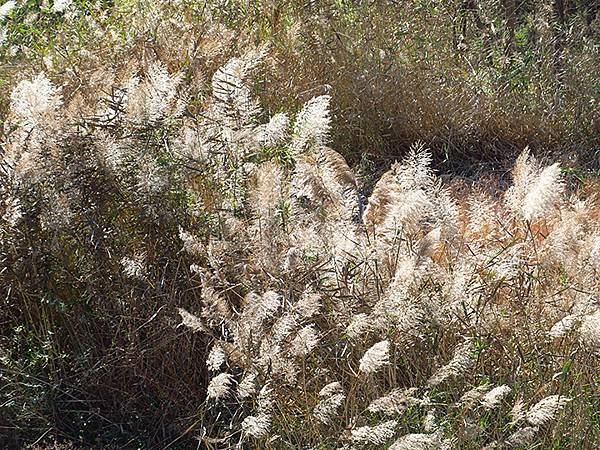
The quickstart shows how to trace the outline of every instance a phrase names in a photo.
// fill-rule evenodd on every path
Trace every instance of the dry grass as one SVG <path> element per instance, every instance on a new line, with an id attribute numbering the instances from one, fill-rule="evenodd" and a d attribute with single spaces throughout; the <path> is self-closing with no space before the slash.
<path id="1" fill-rule="evenodd" d="M 90 52 L 109 64 L 119 61 L 158 57 L 176 69 L 185 67 L 188 77 L 209 76 L 221 64 L 250 45 L 270 44 L 271 70 L 264 72 L 260 94 L 263 106 L 270 113 L 293 110 L 317 94 L 333 94 L 333 125 L 332 145 L 354 165 L 362 161 L 385 166 L 405 153 L 414 142 L 425 142 L 445 171 L 458 172 L 507 168 L 525 145 L 561 160 L 566 165 L 598 170 L 598 82 L 596 64 L 598 57 L 598 10 L 593 4 L 565 2 L 517 2 L 513 12 L 508 1 L 488 0 L 477 2 L 450 1 L 443 4 L 428 2 L 307 2 L 288 0 L 281 2 L 227 2 L 139 3 L 117 2 L 109 9 L 82 2 L 86 16 L 72 14 L 68 20 L 49 23 L 43 14 L 18 11 L 8 30 L 5 54 L 8 61 L 19 58 L 31 61 L 38 72 L 41 64 L 64 75 L 65 68 L 87 71 L 90 61 L 80 61 Z M 48 26 L 61 31 L 51 36 L 43 30 Z M 25 64 L 21 61 L 12 67 L 22 73 Z M 29 35 L 21 30 L 23 21 L 29 23 Z M 16 58 L 6 52 L 17 51 Z"/>
<path id="2" fill-rule="evenodd" d="M 523 116 L 513 116 L 524 93 L 505 97 L 492 89 L 472 108 L 474 83 L 448 86 L 431 81 L 448 68 L 466 76 L 449 48 L 451 36 L 442 34 L 445 9 L 406 19 L 406 7 L 379 10 L 380 4 L 320 10 L 292 2 L 255 11 L 242 21 L 239 5 L 219 12 L 161 5 L 142 14 L 118 13 L 132 21 L 127 33 L 120 22 L 105 25 L 126 35 L 98 35 L 98 46 L 85 52 L 55 52 L 47 75 L 37 73 L 35 59 L 21 62 L 22 73 L 10 72 L 12 93 L 7 100 L 1 158 L 0 246 L 2 303 L 0 315 L 1 442 L 4 447 L 82 448 L 387 448 L 594 448 L 600 440 L 598 406 L 600 209 L 597 184 L 584 180 L 575 183 L 563 170 L 520 149 L 510 176 L 491 174 L 478 182 L 438 176 L 432 168 L 446 143 L 451 169 L 479 158 L 463 149 L 466 142 L 497 134 L 514 149 L 527 142 L 560 145 L 575 136 L 567 120 L 550 123 L 534 103 L 546 101 L 540 93 Z M 378 49 L 400 16 L 409 21 L 406 47 L 428 23 L 441 45 L 429 60 L 413 54 L 410 64 L 398 55 L 371 78 L 359 78 L 374 58 L 364 48 Z M 332 143 L 355 163 L 361 158 L 350 150 L 372 141 L 382 154 L 391 142 L 406 153 L 380 176 L 365 163 L 350 167 Z M 579 99 L 563 103 L 565 115 L 594 116 L 580 107 Z M 499 159 L 493 138 L 481 159 Z M 417 59 L 424 74 L 408 74 Z M 313 21 L 304 37 L 298 32 L 310 17 Z M 328 75 L 334 90 L 321 90 Z M 76 45 L 68 35 L 63 46 Z"/>

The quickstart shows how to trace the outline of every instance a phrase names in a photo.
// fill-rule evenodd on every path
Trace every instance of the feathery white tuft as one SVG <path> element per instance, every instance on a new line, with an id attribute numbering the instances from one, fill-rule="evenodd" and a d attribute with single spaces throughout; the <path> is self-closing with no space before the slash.
<path id="1" fill-rule="evenodd" d="M 298 328 L 298 321 L 295 315 L 288 313 L 278 319 L 273 325 L 272 330 L 273 339 L 276 343 L 280 343 L 286 339 L 290 335 Z"/>
<path id="2" fill-rule="evenodd" d="M 272 410 L 274 404 L 273 391 L 269 384 L 265 384 L 259 392 L 257 402 L 259 411 L 264 413 L 269 412 Z"/>
<path id="3" fill-rule="evenodd" d="M 397 178 L 401 186 L 405 189 L 412 189 L 433 186 L 435 182 L 435 176 L 431 168 L 432 158 L 431 152 L 421 143 L 412 144 L 408 154 L 404 158 L 401 163 L 396 166 L 395 170 L 397 174 Z"/>
<path id="4" fill-rule="evenodd" d="M 275 218 L 277 211 L 284 199 L 283 182 L 283 173 L 279 165 L 273 162 L 266 162 L 258 166 L 255 170 L 256 185 L 252 197 L 253 208 L 258 213 L 260 220 L 265 222 L 265 225 L 269 223 Z"/>
<path id="5" fill-rule="evenodd" d="M 474 388 L 463 394 L 459 400 L 458 404 L 466 409 L 470 409 L 478 403 L 485 394 L 492 388 L 488 385 L 484 385 L 480 386 Z"/>
<path id="6" fill-rule="evenodd" d="M 255 306 L 259 309 L 260 315 L 266 319 L 274 317 L 274 316 L 281 306 L 282 302 L 282 296 L 276 292 L 272 291 L 267 291 L 263 293 L 260 303 Z"/>
<path id="7" fill-rule="evenodd" d="M 576 327 L 579 323 L 581 319 L 578 315 L 567 315 L 559 321 L 552 326 L 548 333 L 549 336 L 555 338 L 563 337 Z"/>
<path id="8" fill-rule="evenodd" d="M 385 340 L 375 344 L 369 349 L 368 349 L 360 360 L 359 370 L 364 373 L 370 374 L 375 372 L 382 367 L 389 363 L 389 341 Z"/>
<path id="9" fill-rule="evenodd" d="M 209 370 L 214 371 L 218 371 L 225 362 L 226 360 L 226 354 L 222 347 L 219 343 L 215 343 L 211 349 L 207 357 L 206 364 Z"/>
<path id="10" fill-rule="evenodd" d="M 379 445 L 383 445 L 393 437 L 398 424 L 399 423 L 393 419 L 382 424 L 374 426 L 365 426 L 357 428 L 351 431 L 351 438 L 354 443 L 366 445 L 366 444 Z"/>
<path id="11" fill-rule="evenodd" d="M 459 345 L 455 350 L 454 355 L 450 362 L 436 371 L 429 380 L 428 383 L 431 386 L 436 386 L 453 377 L 457 377 L 463 374 L 471 367 L 472 367 L 474 362 L 471 355 L 472 349 L 471 341 L 467 341 Z"/>
<path id="12" fill-rule="evenodd" d="M 322 397 L 329 397 L 336 394 L 341 393 L 343 392 L 343 388 L 340 382 L 333 382 L 324 386 L 319 392 L 319 396 Z"/>
<path id="13" fill-rule="evenodd" d="M 249 416 L 244 419 L 241 426 L 242 430 L 245 434 L 258 439 L 265 437 L 267 434 L 271 425 L 271 415 L 263 413 L 259 413 L 258 415 L 254 416 Z"/>
<path id="14" fill-rule="evenodd" d="M 240 382 L 237 387 L 237 394 L 240 399 L 245 399 L 250 397 L 256 394 L 257 390 L 257 381 L 258 375 L 254 372 L 249 372 L 244 376 Z"/>
<path id="15" fill-rule="evenodd" d="M 303 318 L 308 319 L 313 317 L 318 314 L 322 307 L 321 295 L 313 292 L 308 291 L 303 293 L 302 297 L 298 301 L 293 307 L 294 312 L 298 314 Z"/>
<path id="16" fill-rule="evenodd" d="M 431 433 L 414 433 L 412 434 L 408 434 L 401 437 L 392 444 L 389 448 L 389 450 L 434 450 L 439 449 L 442 443 L 441 434 L 437 433 L 429 434 Z"/>
<path id="17" fill-rule="evenodd" d="M 121 259 L 121 264 L 123 268 L 123 273 L 127 278 L 137 279 L 144 280 L 147 272 L 146 268 L 145 257 L 146 257 L 144 253 L 140 253 L 131 258 L 126 256 Z"/>
<path id="18" fill-rule="evenodd" d="M 329 107 L 331 97 L 328 95 L 322 95 L 309 100 L 297 116 L 294 124 L 292 146 L 297 152 L 301 152 L 309 146 L 314 146 L 318 147 L 324 145 L 328 138 L 331 127 L 331 121 Z"/>
<path id="19" fill-rule="evenodd" d="M 481 403 L 483 407 L 487 409 L 491 409 L 495 408 L 500 405 L 502 401 L 512 390 L 509 386 L 505 385 L 496 387 L 483 396 Z"/>
<path id="20" fill-rule="evenodd" d="M 432 433 L 439 429 L 440 427 L 438 423 L 438 419 L 437 418 L 435 409 L 430 409 L 427 413 L 423 421 L 423 427 L 424 431 L 428 433 Z"/>
<path id="21" fill-rule="evenodd" d="M 561 175 L 561 169 L 557 163 L 543 169 L 532 184 L 523 201 L 522 211 L 523 217 L 527 220 L 533 221 L 543 217 L 548 214 L 561 197 L 564 187 Z"/>
<path id="22" fill-rule="evenodd" d="M 202 320 L 198 317 L 190 313 L 182 308 L 178 308 L 178 312 L 182 319 L 181 325 L 185 326 L 192 329 L 193 331 L 202 332 L 207 332 L 207 329 Z"/>
<path id="23" fill-rule="evenodd" d="M 513 419 L 511 423 L 515 424 L 525 419 L 526 415 L 525 403 L 521 395 L 517 400 L 510 411 L 510 415 Z"/>
<path id="24" fill-rule="evenodd" d="M 507 206 L 524 219 L 530 221 L 535 221 L 549 214 L 561 197 L 564 190 L 564 184 L 558 163 L 541 169 L 536 159 L 530 155 L 529 150 L 526 148 L 517 159 L 513 171 L 513 185 L 508 190 L 505 197 Z"/>
<path id="25" fill-rule="evenodd" d="M 297 334 L 293 340 L 291 344 L 291 351 L 293 355 L 298 356 L 305 356 L 309 354 L 318 344 L 319 340 L 319 336 L 316 330 L 314 325 L 309 325 L 299 330 Z"/>
<path id="26" fill-rule="evenodd" d="M 6 2 L 0 6 L 0 20 L 1 20 L 8 16 L 12 10 L 16 7 L 16 2 L 12 0 Z"/>
<path id="27" fill-rule="evenodd" d="M 415 405 L 420 404 L 421 400 L 412 396 L 416 393 L 417 389 L 415 388 L 404 389 L 396 388 L 384 396 L 372 401 L 368 407 L 368 411 L 372 413 L 382 413 L 388 416 L 392 416 L 401 414 L 409 407 Z"/>
<path id="28" fill-rule="evenodd" d="M 73 2 L 73 0 L 53 0 L 52 12 L 57 13 L 61 13 L 63 12 L 71 6 Z"/>
<path id="29" fill-rule="evenodd" d="M 210 399 L 218 400 L 228 395 L 235 377 L 227 373 L 221 373 L 211 379 L 207 388 L 207 398 Z"/>
<path id="30" fill-rule="evenodd" d="M 510 435 L 507 441 L 507 443 L 511 448 L 527 446 L 533 443 L 538 432 L 540 428 L 536 427 L 525 427 L 518 430 Z"/>
<path id="31" fill-rule="evenodd" d="M 370 330 L 372 326 L 372 321 L 367 314 L 363 313 L 359 313 L 354 316 L 349 324 L 346 329 L 346 333 L 351 339 L 355 339 L 360 337 Z"/>
<path id="32" fill-rule="evenodd" d="M 179 237 L 183 243 L 183 249 L 187 252 L 192 255 L 199 256 L 204 256 L 206 253 L 206 246 L 196 237 L 192 234 L 186 231 L 181 227 L 179 227 Z"/>
<path id="33" fill-rule="evenodd" d="M 543 399 L 528 410 L 526 414 L 526 418 L 528 422 L 535 426 L 541 426 L 555 419 L 558 414 L 571 399 L 568 397 L 557 395 L 552 395 Z"/>
<path id="34" fill-rule="evenodd" d="M 23 123 L 27 128 L 33 128 L 44 123 L 45 118 L 55 113 L 62 105 L 62 98 L 58 90 L 43 72 L 31 80 L 24 80 L 19 83 L 13 91 L 11 97 L 11 110 Z"/>
<path id="35" fill-rule="evenodd" d="M 266 54 L 266 48 L 262 47 L 245 53 L 242 57 L 231 59 L 213 75 L 212 82 L 213 97 L 215 98 L 218 117 L 230 130 L 240 130 L 252 125 L 260 111 L 259 103 L 252 98 L 250 87 L 246 83 L 249 76 L 263 60 Z"/>
<path id="36" fill-rule="evenodd" d="M 342 385 L 338 382 L 332 382 L 322 388 L 319 393 L 321 399 L 314 409 L 313 414 L 319 421 L 326 424 L 331 423 L 332 419 L 336 416 L 339 409 L 343 403 L 346 397 L 343 390 Z"/>
<path id="37" fill-rule="evenodd" d="M 583 316 L 581 320 L 581 324 L 578 331 L 579 333 L 579 339 L 582 344 L 594 351 L 600 351 L 600 308 L 593 313 Z"/>
<path id="38" fill-rule="evenodd" d="M 20 201 L 17 197 L 10 197 L 7 201 L 6 209 L 2 217 L 2 219 L 8 223 L 10 227 L 14 227 L 20 222 L 23 217 L 23 209 L 22 205 Z"/>
<path id="39" fill-rule="evenodd" d="M 268 123 L 259 127 L 258 134 L 258 140 L 262 145 L 269 146 L 274 146 L 282 143 L 287 136 L 289 124 L 289 117 L 284 113 L 278 113 L 271 117 Z"/>
<path id="40" fill-rule="evenodd" d="M 182 99 L 178 99 L 177 94 L 177 89 L 183 79 L 181 74 L 170 74 L 166 68 L 161 62 L 151 64 L 148 68 L 146 77 L 142 82 L 136 77 L 132 78 L 127 89 L 127 94 L 124 100 L 128 118 L 134 123 L 138 125 L 143 125 L 152 124 L 166 117 L 169 113 L 174 116 L 181 114 L 185 105 L 180 103 Z"/>

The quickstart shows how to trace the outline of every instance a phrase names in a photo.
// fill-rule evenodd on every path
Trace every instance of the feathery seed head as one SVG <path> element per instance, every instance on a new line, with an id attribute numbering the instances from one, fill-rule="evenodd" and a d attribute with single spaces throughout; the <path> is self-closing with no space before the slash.
<path id="1" fill-rule="evenodd" d="M 218 371 L 225 362 L 226 360 L 226 354 L 222 347 L 219 343 L 215 343 L 211 349 L 207 358 L 206 363 L 209 370 L 214 371 Z"/>
<path id="2" fill-rule="evenodd" d="M 61 13 L 68 9 L 72 4 L 74 0 L 53 0 L 52 12 L 57 13 Z"/>
<path id="3" fill-rule="evenodd" d="M 543 399 L 528 410 L 526 414 L 526 418 L 528 422 L 535 426 L 542 426 L 555 419 L 558 414 L 571 399 L 569 397 L 557 395 L 552 395 Z"/>
<path id="4" fill-rule="evenodd" d="M 558 338 L 566 335 L 577 326 L 580 322 L 581 318 L 576 315 L 567 315 L 552 326 L 548 333 L 549 336 L 553 338 Z"/>
<path id="5" fill-rule="evenodd" d="M 258 410 L 262 413 L 266 413 L 271 411 L 274 405 L 273 390 L 268 383 L 263 386 L 259 392 L 257 402 L 258 406 Z"/>
<path id="6" fill-rule="evenodd" d="M 411 434 L 408 434 L 401 437 L 390 446 L 390 450 L 434 450 L 439 449 L 442 443 L 441 434 L 439 433 L 415 433 Z"/>
<path id="7" fill-rule="evenodd" d="M 393 419 L 382 424 L 374 426 L 365 426 L 357 428 L 351 431 L 351 437 L 353 442 L 357 444 L 368 445 L 366 444 L 379 445 L 383 445 L 393 437 L 397 428 L 398 422 Z"/>
<path id="8" fill-rule="evenodd" d="M 319 336 L 316 330 L 314 325 L 308 325 L 300 330 L 292 341 L 291 346 L 291 353 L 296 356 L 306 356 L 318 345 L 319 341 Z"/>
<path id="9" fill-rule="evenodd" d="M 13 91 L 11 97 L 11 110 L 23 123 L 29 129 L 43 125 L 46 119 L 52 117 L 63 104 L 59 89 L 55 87 L 43 72 L 31 80 L 24 80 L 19 83 Z"/>
<path id="10" fill-rule="evenodd" d="M 428 433 L 432 433 L 439 429 L 439 425 L 437 420 L 436 413 L 435 409 L 430 409 L 427 413 L 423 421 L 423 429 Z"/>
<path id="11" fill-rule="evenodd" d="M 481 403 L 483 407 L 487 409 L 491 409 L 495 408 L 500 405 L 502 401 L 512 390 L 509 386 L 505 385 L 496 387 L 483 396 Z"/>
<path id="12" fill-rule="evenodd" d="M 395 173 L 398 180 L 403 189 L 408 190 L 412 190 L 417 188 L 432 187 L 435 181 L 435 176 L 431 168 L 432 156 L 430 150 L 426 149 L 422 143 L 417 143 L 412 145 L 409 152 L 404 158 L 400 164 L 396 163 L 392 168 Z"/>
<path id="13" fill-rule="evenodd" d="M 240 382 L 237 387 L 237 394 L 239 398 L 243 400 L 252 396 L 256 394 L 257 390 L 257 379 L 258 377 L 256 372 L 249 372 L 244 376 Z"/>
<path id="14" fill-rule="evenodd" d="M 372 401 L 368 406 L 368 410 L 372 413 L 382 413 L 388 416 L 395 416 L 403 413 L 408 407 L 420 404 L 422 401 L 414 396 L 417 390 L 416 388 L 402 389 L 396 388 L 384 396 Z"/>
<path id="15" fill-rule="evenodd" d="M 185 326 L 192 329 L 193 331 L 202 332 L 206 332 L 208 331 L 202 320 L 198 317 L 190 313 L 182 308 L 177 308 L 180 315 L 182 319 L 181 325 Z"/>
<path id="16" fill-rule="evenodd" d="M 0 20 L 1 20 L 8 16 L 12 10 L 16 7 L 16 2 L 12 0 L 9 0 L 1 5 L 0 8 Z"/>
<path id="17" fill-rule="evenodd" d="M 525 427 L 518 430 L 510 435 L 507 441 L 507 445 L 513 448 L 528 446 L 534 442 L 536 436 L 539 431 L 539 427 Z"/>
<path id="18" fill-rule="evenodd" d="M 266 124 L 260 127 L 258 131 L 259 135 L 258 139 L 261 144 L 267 146 L 274 146 L 282 143 L 285 139 L 288 131 L 289 123 L 289 117 L 284 113 L 278 113 L 271 117 L 270 121 Z"/>
<path id="19" fill-rule="evenodd" d="M 277 312 L 282 304 L 282 296 L 276 292 L 272 291 L 266 291 L 261 298 L 260 305 L 256 305 L 262 312 L 263 318 L 270 318 L 274 317 Z"/>
<path id="20" fill-rule="evenodd" d="M 295 315 L 288 313 L 279 318 L 275 323 L 272 328 L 273 338 L 275 342 L 280 343 L 290 335 L 294 331 L 298 328 L 299 324 L 297 319 Z"/>
<path id="21" fill-rule="evenodd" d="M 513 169 L 513 185 L 506 193 L 505 197 L 507 206 L 525 220 L 534 221 L 548 215 L 561 197 L 564 190 L 564 184 L 558 164 L 554 164 L 542 169 L 537 161 L 530 154 L 527 147 L 518 158 Z"/>
<path id="22" fill-rule="evenodd" d="M 253 208 L 257 213 L 261 221 L 265 221 L 265 226 L 269 224 L 269 221 L 274 219 L 278 210 L 283 201 L 284 197 L 283 173 L 279 165 L 273 162 L 266 162 L 258 166 L 255 170 L 255 176 L 256 182 L 252 194 L 251 200 L 253 204 Z"/>
<path id="23" fill-rule="evenodd" d="M 301 263 L 302 257 L 301 251 L 296 247 L 290 247 L 288 250 L 282 267 L 285 272 L 294 272 L 298 267 Z"/>
<path id="24" fill-rule="evenodd" d="M 6 209 L 3 215 L 2 214 L 2 219 L 6 221 L 10 227 L 15 227 L 23 217 L 23 210 L 22 205 L 18 197 L 10 197 L 7 201 Z"/>
<path id="25" fill-rule="evenodd" d="M 512 423 L 514 424 L 520 422 L 526 418 L 526 413 L 524 400 L 523 400 L 522 396 L 517 399 L 511 410 L 510 415 L 512 418 Z"/>
<path id="26" fill-rule="evenodd" d="M 340 382 L 333 382 L 324 386 L 319 392 L 319 396 L 322 397 L 328 397 L 343 392 L 343 388 Z"/>
<path id="27" fill-rule="evenodd" d="M 488 385 L 484 385 L 480 386 L 474 388 L 463 394 L 459 400 L 458 405 L 462 406 L 466 409 L 472 408 L 475 404 L 479 402 L 482 397 L 492 388 Z"/>
<path id="28" fill-rule="evenodd" d="M 525 220 L 534 221 L 547 215 L 556 204 L 562 195 L 564 190 L 564 186 L 559 165 L 557 163 L 543 169 L 537 177 L 535 181 L 528 191 L 523 201 L 522 213 Z"/>
<path id="29" fill-rule="evenodd" d="M 244 419 L 241 425 L 242 430 L 245 434 L 254 438 L 259 439 L 265 437 L 268 433 L 269 429 L 271 425 L 271 415 L 260 413 L 255 416 L 249 416 Z"/>
<path id="30" fill-rule="evenodd" d="M 339 392 L 341 393 L 334 393 L 325 397 L 321 399 L 314 409 L 313 414 L 321 423 L 327 424 L 331 423 L 334 418 L 337 414 L 339 409 L 343 404 L 346 398 L 346 394 Z"/>
<path id="31" fill-rule="evenodd" d="M 260 111 L 259 103 L 252 98 L 250 89 L 246 82 L 249 76 L 266 56 L 266 48 L 259 48 L 248 52 L 240 58 L 233 58 L 213 75 L 212 82 L 213 97 L 217 100 L 215 106 L 219 121 L 231 130 L 241 130 L 252 125 Z"/>
<path id="32" fill-rule="evenodd" d="M 389 341 L 385 340 L 375 344 L 369 349 L 365 353 L 361 359 L 359 369 L 363 373 L 371 374 L 375 372 L 383 366 L 389 364 Z"/>
<path id="33" fill-rule="evenodd" d="M 207 398 L 210 399 L 218 400 L 228 395 L 230 391 L 232 384 L 234 381 L 234 377 L 227 373 L 221 373 L 211 379 L 207 388 Z"/>
<path id="34" fill-rule="evenodd" d="M 346 333 L 351 339 L 355 339 L 360 337 L 370 330 L 372 325 L 372 321 L 366 313 L 360 313 L 353 316 L 349 324 L 346 329 Z"/>
<path id="35" fill-rule="evenodd" d="M 197 238 L 192 234 L 186 231 L 181 227 L 179 227 L 179 237 L 183 243 L 183 247 L 185 251 L 192 255 L 199 256 L 206 256 L 206 246 Z"/>
<path id="36" fill-rule="evenodd" d="M 146 77 L 142 82 L 136 77 L 132 78 L 128 85 L 126 97 L 124 100 L 128 118 L 136 125 L 145 125 L 152 124 L 164 118 L 169 113 L 174 116 L 181 114 L 183 109 L 183 105 L 177 102 L 177 89 L 183 79 L 181 74 L 170 75 L 163 63 L 158 62 L 151 64 L 148 68 Z"/>
<path id="37" fill-rule="evenodd" d="M 472 368 L 474 362 L 471 355 L 472 347 L 470 340 L 467 341 L 459 345 L 455 350 L 454 355 L 450 362 L 436 371 L 429 380 L 428 383 L 431 386 L 436 386 L 453 377 L 457 377 L 463 375 L 471 366 Z"/>
<path id="38" fill-rule="evenodd" d="M 145 253 L 140 253 L 133 257 L 124 256 L 121 260 L 121 264 L 123 268 L 123 273 L 126 277 L 131 278 L 139 279 L 141 280 L 145 279 L 146 274 Z"/>
<path id="39" fill-rule="evenodd" d="M 305 319 L 309 319 L 313 317 L 319 313 L 322 307 L 321 294 L 309 291 L 306 291 L 298 301 L 293 307 L 294 312 L 295 312 Z"/>
<path id="40" fill-rule="evenodd" d="M 329 107 L 331 97 L 328 95 L 322 95 L 309 100 L 297 116 L 294 125 L 292 146 L 297 152 L 301 152 L 309 146 L 319 147 L 325 144 L 328 138 L 331 127 L 331 121 Z"/>
<path id="41" fill-rule="evenodd" d="M 593 351 L 600 352 L 600 309 L 597 309 L 596 311 L 590 314 L 583 316 L 581 320 L 581 324 L 579 330 L 579 339 L 582 344 Z"/>

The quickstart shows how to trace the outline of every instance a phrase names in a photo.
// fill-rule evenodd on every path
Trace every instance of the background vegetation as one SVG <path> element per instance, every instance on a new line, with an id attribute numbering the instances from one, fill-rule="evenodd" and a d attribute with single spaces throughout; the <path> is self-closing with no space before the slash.
<path id="1" fill-rule="evenodd" d="M 334 126 L 333 145 L 354 164 L 366 156 L 378 159 L 402 155 L 415 140 L 423 141 L 450 166 L 488 165 L 516 155 L 527 144 L 536 150 L 550 152 L 597 169 L 599 84 L 597 75 L 598 43 L 597 1 L 462 1 L 445 2 L 425 1 L 393 2 L 334 1 L 316 2 L 239 2 L 235 1 L 209 2 L 178 1 L 157 7 L 141 2 L 104 2 L 78 1 L 66 13 L 48 13 L 51 3 L 36 1 L 21 2 L 4 21 L 5 83 L 9 81 L 11 69 L 22 71 L 27 62 L 37 69 L 51 61 L 57 66 L 57 75 L 80 59 L 83 48 L 106 60 L 120 50 L 133 56 L 128 49 L 176 47 L 181 35 L 198 32 L 208 21 L 220 29 L 213 35 L 225 57 L 249 43 L 270 43 L 275 64 L 265 76 L 261 97 L 267 111 L 292 110 L 316 94 L 333 93 Z M 192 68 L 197 62 L 174 57 L 170 64 Z M 189 19 L 185 29 L 175 23 L 183 17 Z"/>

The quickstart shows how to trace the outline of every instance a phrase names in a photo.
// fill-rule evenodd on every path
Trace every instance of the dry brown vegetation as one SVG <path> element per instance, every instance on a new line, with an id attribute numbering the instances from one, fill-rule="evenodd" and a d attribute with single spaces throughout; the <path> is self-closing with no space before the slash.
<path id="1" fill-rule="evenodd" d="M 522 56 L 519 21 L 554 14 L 537 5 L 507 18 L 499 32 L 493 25 L 497 3 L 431 5 L 426 2 L 327 4 L 227 2 L 219 7 L 185 2 L 130 9 L 120 4 L 109 18 L 83 17 L 102 29 L 93 36 L 66 33 L 51 48 L 27 47 L 29 53 L 2 71 L 8 81 L 0 159 L 0 289 L 0 443 L 7 448 L 358 448 L 424 449 L 595 448 L 600 442 L 598 373 L 600 350 L 600 205 L 598 184 L 586 178 L 598 139 L 593 86 L 596 24 L 578 8 L 570 9 L 556 49 L 533 24 L 535 68 L 548 67 L 522 86 L 503 85 L 496 59 L 504 56 L 512 64 Z M 511 157 L 510 176 L 488 171 L 476 182 L 468 177 Z M 549 159 L 560 149 L 562 162 L 578 160 L 575 178 Z M 447 172 L 463 171 L 441 178 L 433 167 L 436 162 Z M 491 55 L 472 50 L 478 38 Z M 457 13 L 455 26 L 448 28 L 450 12 Z"/>

